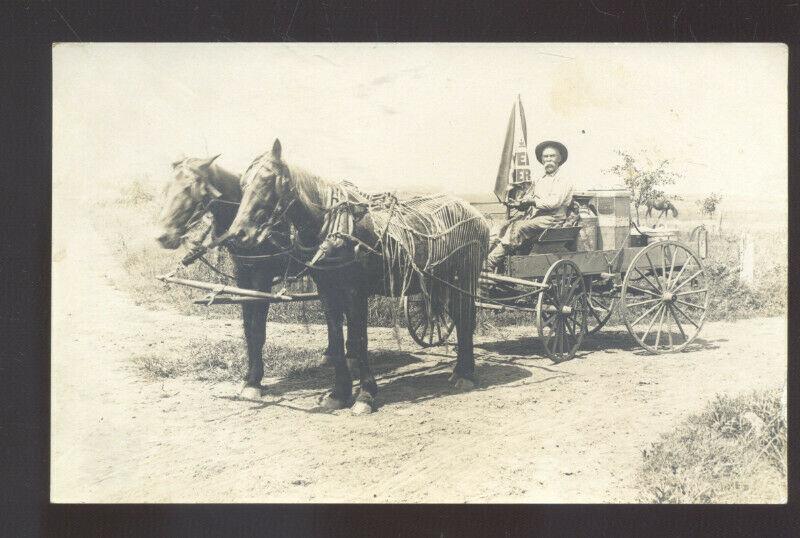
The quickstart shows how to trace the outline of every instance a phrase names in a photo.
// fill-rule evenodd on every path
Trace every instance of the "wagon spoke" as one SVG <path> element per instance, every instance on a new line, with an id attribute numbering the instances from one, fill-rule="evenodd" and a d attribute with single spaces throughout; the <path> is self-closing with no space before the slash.
<path id="1" fill-rule="evenodd" d="M 561 324 L 561 320 L 558 318 L 554 328 L 553 341 L 553 349 L 557 354 L 560 349 L 560 338 L 562 329 Z"/>
<path id="2" fill-rule="evenodd" d="M 699 330 L 699 325 L 690 317 L 684 312 L 678 306 L 673 304 L 673 308 L 683 315 L 695 328 Z"/>
<path id="3" fill-rule="evenodd" d="M 692 276 L 685 280 L 679 285 L 675 287 L 672 291 L 674 293 L 678 291 L 681 288 L 687 283 L 692 281 L 698 276 L 702 274 L 703 274 L 704 270 L 702 267 L 701 269 L 692 275 Z"/>
<path id="4" fill-rule="evenodd" d="M 662 291 L 661 290 L 660 286 L 658 286 L 654 285 L 650 279 L 637 267 L 633 268 L 641 275 L 644 280 L 648 282 L 654 290 L 658 291 Z"/>
<path id="5" fill-rule="evenodd" d="M 632 285 L 628 284 L 627 288 L 644 293 L 648 294 L 655 297 L 661 298 L 661 295 L 657 293 L 648 290 L 642 289 Z"/>
<path id="6" fill-rule="evenodd" d="M 677 326 L 684 338 L 684 342 L 688 340 L 688 338 L 675 312 L 671 305 L 668 305 L 670 312 L 671 316 L 673 317 L 675 321 Z"/>
<path id="7" fill-rule="evenodd" d="M 644 343 L 650 331 L 651 330 L 656 318 L 658 317 L 661 312 L 659 309 L 654 315 L 649 324 L 646 330 L 643 334 L 640 341 Z M 634 325 L 636 324 L 631 324 Z"/>
<path id="8" fill-rule="evenodd" d="M 661 300 L 661 298 L 655 298 L 653 299 L 649 299 L 633 303 L 629 303 L 627 306 L 631 307 L 633 306 L 637 306 L 647 304 Z"/>
<path id="9" fill-rule="evenodd" d="M 677 276 L 672 280 L 671 285 L 673 285 L 678 282 L 689 263 L 689 258 L 687 258 L 686 262 L 682 265 L 680 271 L 679 271 Z"/>
<path id="10" fill-rule="evenodd" d="M 699 290 L 684 291 L 686 292 L 677 293 L 674 295 L 679 296 L 701 293 L 707 292 L 709 290 L 707 288 L 703 288 Z"/>
<path id="11" fill-rule="evenodd" d="M 632 323 L 631 325 L 636 325 L 640 321 L 647 315 L 658 307 L 661 303 L 658 303 L 654 305 L 633 322 Z"/>
<path id="12" fill-rule="evenodd" d="M 671 259 L 669 273 L 669 277 L 666 286 L 667 289 L 670 289 L 674 268 L 674 266 L 677 255 L 679 249 L 677 247 L 672 254 Z"/>
<path id="13" fill-rule="evenodd" d="M 565 318 L 565 325 L 567 330 L 571 336 L 576 337 L 574 326 L 574 321 L 572 326 L 571 324 L 570 326 L 570 317 L 566 317 L 568 318 Z"/>
<path id="14" fill-rule="evenodd" d="M 667 309 L 663 308 L 660 310 L 661 314 L 658 329 L 656 335 L 654 347 L 657 351 L 658 350 L 659 342 L 663 325 L 665 310 Z"/>
<path id="15" fill-rule="evenodd" d="M 564 302 L 567 303 L 572 299 L 576 290 L 577 290 L 581 283 L 581 279 L 577 278 L 575 280 L 568 291 L 567 296 Z"/>
<path id="16" fill-rule="evenodd" d="M 557 320 L 558 316 L 555 314 L 551 314 L 546 320 L 543 324 L 545 326 L 551 325 L 553 322 Z"/>
<path id="17" fill-rule="evenodd" d="M 698 305 L 684 301 L 680 299 L 676 299 L 676 302 L 691 307 L 702 310 L 706 310 L 705 306 Z"/>
<path id="18" fill-rule="evenodd" d="M 666 316 L 667 321 L 667 332 L 669 344 L 669 349 L 672 349 L 674 346 L 672 333 L 671 322 L 671 316 Z M 666 310 L 668 309 L 668 305 L 664 310 L 666 315 Z"/>
<path id="19" fill-rule="evenodd" d="M 658 274 L 650 257 L 648 252 L 645 252 L 645 256 L 647 259 L 652 271 L 655 278 L 655 280 L 659 290 L 663 290 L 662 289 L 660 281 Z"/>

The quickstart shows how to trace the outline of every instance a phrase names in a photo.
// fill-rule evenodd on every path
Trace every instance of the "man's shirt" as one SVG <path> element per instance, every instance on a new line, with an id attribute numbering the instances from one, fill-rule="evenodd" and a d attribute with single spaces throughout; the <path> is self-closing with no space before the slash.
<path id="1" fill-rule="evenodd" d="M 571 202 L 574 189 L 574 183 L 568 175 L 563 173 L 560 167 L 554 174 L 550 175 L 545 174 L 531 186 L 525 194 L 525 198 L 533 197 L 534 204 L 527 209 L 526 216 L 531 217 L 542 215 L 550 215 L 562 218 L 566 218 L 566 209 Z"/>

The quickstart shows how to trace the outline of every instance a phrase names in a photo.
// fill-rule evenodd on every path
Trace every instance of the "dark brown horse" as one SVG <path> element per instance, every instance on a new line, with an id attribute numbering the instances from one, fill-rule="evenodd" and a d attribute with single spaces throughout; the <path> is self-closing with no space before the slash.
<path id="1" fill-rule="evenodd" d="M 212 215 L 212 236 L 217 237 L 225 233 L 234 219 L 242 197 L 239 177 L 214 164 L 215 157 L 208 159 L 189 158 L 173 163 L 173 178 L 167 183 L 163 208 L 159 217 L 161 232 L 157 239 L 163 248 L 177 249 L 189 229 L 208 212 Z M 296 273 L 304 267 L 292 261 L 287 250 L 280 244 L 287 241 L 289 236 L 289 223 L 283 223 L 276 231 L 271 242 L 246 248 L 231 245 L 227 246 L 233 260 L 236 286 L 269 292 L 276 277 Z M 242 303 L 242 314 L 248 357 L 248 369 L 241 395 L 246 398 L 260 398 L 263 373 L 262 351 L 266 338 L 266 323 L 270 303 Z"/>
<path id="2" fill-rule="evenodd" d="M 312 269 L 312 276 L 322 297 L 328 321 L 329 340 L 335 371 L 334 390 L 322 401 L 326 407 L 337 409 L 350 406 L 355 414 L 368 413 L 374 410 L 377 384 L 369 366 L 367 343 L 367 298 L 374 294 L 388 295 L 409 294 L 426 288 L 432 298 L 446 296 L 448 310 L 456 325 L 458 342 L 456 363 L 451 381 L 461 390 L 474 387 L 473 335 L 475 320 L 474 298 L 467 293 L 440 293 L 449 290 L 448 286 L 468 290 L 475 290 L 488 243 L 488 227 L 481 215 L 465 202 L 453 202 L 453 228 L 469 220 L 474 231 L 451 250 L 458 253 L 436 267 L 436 272 L 421 278 L 418 272 L 409 280 L 410 273 L 401 274 L 384 256 L 377 255 L 368 248 L 362 250 L 357 257 L 337 265 Z M 297 229 L 297 241 L 313 254 L 322 239 L 321 235 L 338 186 L 286 163 L 282 159 L 280 142 L 276 140 L 272 149 L 254 161 L 242 176 L 243 199 L 229 233 L 235 243 L 246 247 L 264 241 L 281 221 L 288 220 Z M 377 247 L 383 241 L 382 253 L 398 250 L 392 240 L 380 236 L 368 214 L 354 226 L 353 234 L 362 244 Z M 352 403 L 352 378 L 348 364 L 351 360 L 359 365 L 360 385 L 356 400 Z M 406 261 L 413 264 L 416 255 L 432 254 L 433 249 L 425 251 L 429 235 Z M 346 315 L 348 322 L 347 350 L 343 341 L 342 319 Z M 416 223 L 409 219 L 410 234 L 418 238 L 421 232 L 413 229 Z"/>
<path id="3" fill-rule="evenodd" d="M 666 215 L 668 211 L 671 211 L 673 218 L 678 217 L 678 212 L 673 203 L 661 195 L 660 197 L 646 201 L 645 205 L 647 209 L 646 214 L 646 218 L 650 219 L 653 210 L 660 211 L 657 221 Z"/>

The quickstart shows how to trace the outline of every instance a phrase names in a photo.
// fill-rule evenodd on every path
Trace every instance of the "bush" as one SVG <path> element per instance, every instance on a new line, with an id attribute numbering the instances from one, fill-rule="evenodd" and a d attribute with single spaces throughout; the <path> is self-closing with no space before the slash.
<path id="1" fill-rule="evenodd" d="M 719 396 L 701 413 L 690 417 L 643 452 L 643 463 L 638 474 L 641 501 L 659 503 L 766 503 L 785 502 L 787 491 L 787 424 L 781 401 L 782 390 L 757 391 L 737 397 Z"/>
<path id="2" fill-rule="evenodd" d="M 141 205 L 151 203 L 155 198 L 153 191 L 140 180 L 136 179 L 129 185 L 122 188 L 120 197 L 117 199 L 117 203 L 123 206 L 130 207 L 140 206 Z"/>

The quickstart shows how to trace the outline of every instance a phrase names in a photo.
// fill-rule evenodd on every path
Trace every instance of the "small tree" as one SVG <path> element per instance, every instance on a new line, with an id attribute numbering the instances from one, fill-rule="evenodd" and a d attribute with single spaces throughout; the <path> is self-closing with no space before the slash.
<path id="1" fill-rule="evenodd" d="M 670 164 L 668 160 L 662 160 L 656 163 L 645 156 L 639 162 L 632 154 L 619 150 L 615 152 L 622 158 L 622 162 L 604 171 L 620 177 L 631 192 L 631 200 L 636 212 L 636 224 L 639 225 L 639 208 L 649 201 L 653 201 L 666 195 L 659 186 L 674 184 L 681 176 L 676 172 L 670 169 Z"/>
<path id="2" fill-rule="evenodd" d="M 699 207 L 701 213 L 709 218 L 712 218 L 718 207 L 722 199 L 721 195 L 712 192 L 709 196 L 702 200 L 698 200 L 696 203 Z"/>

